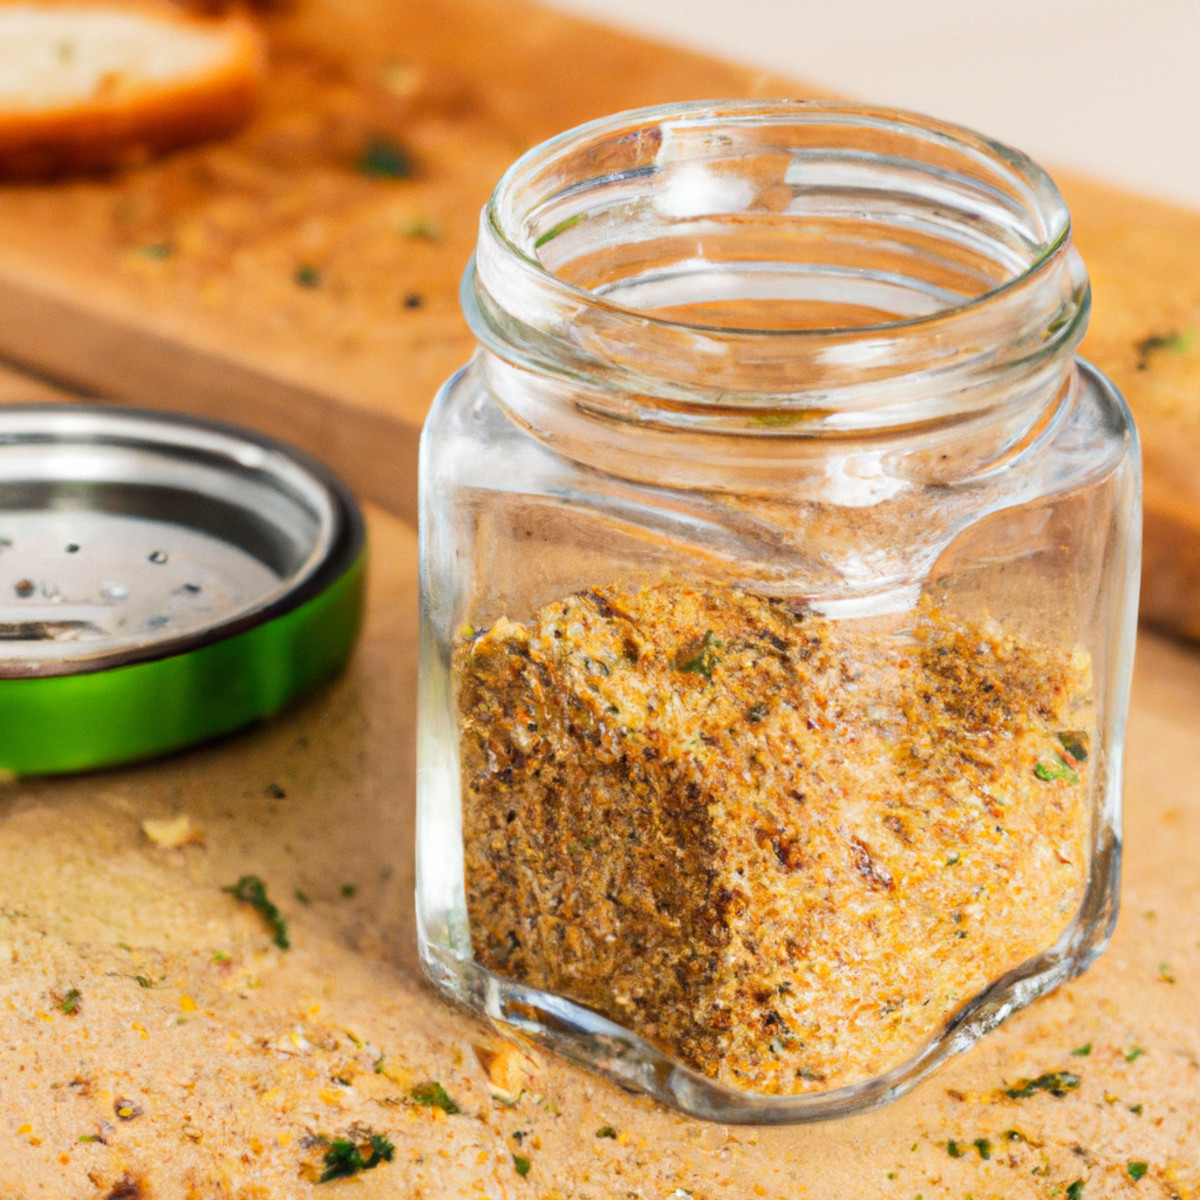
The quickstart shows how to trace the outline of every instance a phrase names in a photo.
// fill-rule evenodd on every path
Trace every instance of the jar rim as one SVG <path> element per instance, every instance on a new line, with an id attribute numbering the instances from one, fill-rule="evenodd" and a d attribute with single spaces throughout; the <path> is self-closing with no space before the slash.
<path id="1" fill-rule="evenodd" d="M 462 303 L 498 396 L 509 409 L 528 408 L 529 380 L 546 386 L 547 411 L 585 404 L 596 419 L 785 437 L 917 427 L 996 409 L 1044 408 L 1062 389 L 1068 364 L 1086 329 L 1091 296 L 1065 203 L 1047 173 L 1027 156 L 960 126 L 900 110 L 831 101 L 731 100 L 661 105 L 614 114 L 561 133 L 527 152 L 501 178 L 481 216 L 479 243 L 463 279 Z"/>
<path id="2" fill-rule="evenodd" d="M 1064 199 L 1046 170 L 1023 152 L 969 128 L 909 110 L 844 101 L 813 99 L 732 99 L 668 103 L 625 110 L 572 127 L 530 148 L 511 164 L 498 181 L 484 209 L 483 221 L 510 252 L 568 298 L 658 326 L 700 333 L 811 340 L 834 336 L 878 334 L 924 327 L 982 307 L 1017 288 L 1046 268 L 1071 240 L 1071 222 Z M 871 125 L 918 131 L 961 149 L 969 149 L 1007 167 L 1012 176 L 1026 185 L 1029 197 L 1045 217 L 1050 233 L 1038 245 L 1030 263 L 1020 272 L 984 292 L 926 314 L 846 327 L 838 325 L 778 328 L 764 327 L 730 329 L 728 325 L 684 320 L 622 304 L 564 279 L 546 267 L 537 254 L 538 242 L 531 243 L 513 228 L 513 195 L 537 169 L 586 139 L 638 124 L 653 126 L 665 121 L 743 121 L 753 115 L 793 122 L 839 118 L 845 125 Z"/>

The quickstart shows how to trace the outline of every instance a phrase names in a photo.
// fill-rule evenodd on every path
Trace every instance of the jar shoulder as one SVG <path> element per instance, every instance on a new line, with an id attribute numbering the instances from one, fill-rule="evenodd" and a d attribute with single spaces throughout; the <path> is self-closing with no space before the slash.
<path id="1" fill-rule="evenodd" d="M 1136 425 L 1127 403 L 1115 385 L 1091 363 L 1078 359 L 1075 379 L 1066 399 L 1038 437 L 1012 463 L 1011 478 L 1002 483 L 1012 504 L 1021 504 L 1101 484 L 1119 472 L 1140 482 L 1141 460 Z M 986 476 L 972 485 L 990 490 L 992 485 Z"/>
<path id="2" fill-rule="evenodd" d="M 850 465 L 852 475 L 864 463 L 910 484 L 920 484 L 930 503 L 987 492 L 989 508 L 997 505 L 999 489 L 1015 505 L 1099 482 L 1119 470 L 1140 474 L 1140 454 L 1136 426 L 1126 400 L 1105 375 L 1085 360 L 1078 360 L 1075 380 L 1063 402 L 1038 433 L 986 471 L 939 481 L 920 479 L 914 463 L 921 457 L 911 449 L 879 448 L 871 444 L 827 442 L 824 453 L 810 445 L 797 455 L 795 475 L 783 484 L 792 498 L 839 503 L 844 496 L 822 494 L 826 482 Z M 555 492 L 567 487 L 579 492 L 610 491 L 610 481 L 619 481 L 622 491 L 661 492 L 662 485 L 623 477 L 618 463 L 609 481 L 605 474 L 575 460 L 562 448 L 525 427 L 506 410 L 489 390 L 477 360 L 472 360 L 446 382 L 432 406 L 422 437 L 422 474 L 440 488 L 463 486 L 476 490 Z"/>
<path id="3" fill-rule="evenodd" d="M 551 486 L 553 481 L 575 473 L 575 464 L 533 436 L 502 408 L 483 380 L 475 358 L 453 375 L 439 390 L 424 425 L 421 442 L 421 488 L 426 497 L 434 490 L 444 495 L 455 489 L 540 492 Z"/>

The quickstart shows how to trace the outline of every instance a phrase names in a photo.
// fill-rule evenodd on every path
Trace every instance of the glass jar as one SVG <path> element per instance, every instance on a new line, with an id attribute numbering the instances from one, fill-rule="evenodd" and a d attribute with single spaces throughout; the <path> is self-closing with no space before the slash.
<path id="1" fill-rule="evenodd" d="M 1088 321 L 1089 287 L 1060 194 L 1035 163 L 974 133 L 919 116 L 838 104 L 758 101 L 683 105 L 628 112 L 573 130 L 527 153 L 504 175 L 487 207 L 461 294 L 480 349 L 440 392 L 424 431 L 421 467 L 422 640 L 417 899 L 422 963 L 440 989 L 492 1020 L 691 1114 L 725 1121 L 792 1122 L 850 1113 L 892 1099 L 1031 999 L 1085 968 L 1108 940 L 1117 909 L 1122 741 L 1132 661 L 1140 535 L 1140 461 L 1129 411 L 1111 383 L 1073 355 Z"/>

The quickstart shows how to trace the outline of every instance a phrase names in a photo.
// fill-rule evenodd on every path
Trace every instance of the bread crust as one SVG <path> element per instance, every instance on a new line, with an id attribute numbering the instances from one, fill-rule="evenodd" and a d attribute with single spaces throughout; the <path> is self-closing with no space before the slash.
<path id="1" fill-rule="evenodd" d="M 228 42 L 228 51 L 217 64 L 200 73 L 163 82 L 140 80 L 124 82 L 108 96 L 101 92 L 83 100 L 32 110 L 0 109 L 0 179 L 41 180 L 135 165 L 180 147 L 228 135 L 247 121 L 257 106 L 266 65 L 266 43 L 254 23 L 239 15 L 210 19 L 150 4 L 121 3 L 78 7 L 138 16 L 148 21 L 208 34 L 218 30 Z"/>

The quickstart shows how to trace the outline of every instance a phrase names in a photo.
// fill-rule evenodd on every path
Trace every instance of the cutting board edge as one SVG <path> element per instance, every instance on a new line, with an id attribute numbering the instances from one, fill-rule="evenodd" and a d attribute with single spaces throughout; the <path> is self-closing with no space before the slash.
<path id="1" fill-rule="evenodd" d="M 390 417 L 295 383 L 196 344 L 179 341 L 123 322 L 104 312 L 10 277 L 0 280 L 0 358 L 47 381 L 101 401 L 167 410 L 248 425 L 316 456 L 342 475 L 361 497 L 376 502 L 411 525 L 416 523 L 419 426 L 399 417 Z M 72 333 L 69 340 L 59 335 L 67 322 Z"/>

